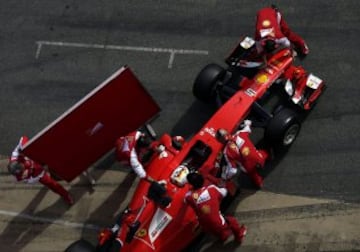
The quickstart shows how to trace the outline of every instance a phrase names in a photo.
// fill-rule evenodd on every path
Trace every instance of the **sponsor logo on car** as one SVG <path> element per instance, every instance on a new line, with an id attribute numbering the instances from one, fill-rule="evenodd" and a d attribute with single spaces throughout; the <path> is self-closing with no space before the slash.
<path id="1" fill-rule="evenodd" d="M 252 97 L 256 95 L 256 91 L 250 88 L 248 88 L 245 92 L 248 96 Z"/>
<path id="2" fill-rule="evenodd" d="M 256 82 L 259 84 L 263 84 L 268 81 L 268 76 L 265 74 L 262 73 L 258 75 L 255 77 Z"/>
<path id="3" fill-rule="evenodd" d="M 158 208 L 149 227 L 149 233 L 150 241 L 153 243 L 157 238 L 160 234 L 170 222 L 172 220 L 172 216 L 171 216 L 166 212 L 163 210 L 159 208 Z"/>

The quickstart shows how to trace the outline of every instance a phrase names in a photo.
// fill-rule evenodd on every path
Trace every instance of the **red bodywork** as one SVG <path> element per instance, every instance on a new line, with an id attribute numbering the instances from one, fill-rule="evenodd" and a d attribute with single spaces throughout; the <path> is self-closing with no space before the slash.
<path id="1" fill-rule="evenodd" d="M 128 67 L 123 67 L 86 96 L 28 142 L 23 151 L 25 155 L 39 163 L 48 165 L 49 169 L 58 176 L 67 181 L 71 181 L 113 148 L 116 139 L 120 136 L 125 135 L 142 125 L 157 114 L 161 110 L 157 104 L 143 87 L 139 81 Z"/>
<path id="2" fill-rule="evenodd" d="M 146 197 L 149 187 L 149 183 L 145 181 L 140 182 L 130 203 L 129 206 L 135 217 L 141 224 L 130 244 L 123 241 L 128 231 L 128 226 L 124 223 L 119 233 L 119 236 L 124 244 L 121 251 L 144 251 L 171 252 L 180 251 L 188 246 L 191 241 L 195 239 L 200 230 L 198 224 L 195 214 L 192 209 L 184 203 L 184 195 L 189 189 L 187 184 L 183 187 L 178 187 L 170 181 L 170 176 L 175 169 L 192 155 L 192 149 L 200 142 L 207 146 L 210 150 L 209 154 L 206 159 L 199 165 L 198 170 L 207 175 L 213 167 L 217 156 L 224 146 L 215 139 L 215 132 L 220 128 L 224 128 L 233 133 L 239 125 L 249 113 L 252 105 L 256 100 L 260 99 L 272 84 L 276 80 L 282 75 L 284 71 L 293 61 L 290 50 L 284 49 L 272 57 L 268 62 L 268 66 L 260 71 L 253 79 L 244 79 L 239 83 L 241 90 L 235 94 L 223 105 L 191 140 L 186 143 L 181 151 L 177 153 L 168 151 L 167 157 L 154 156 L 146 170 L 150 176 L 159 181 L 163 180 L 166 181 L 167 193 L 172 199 L 171 204 L 165 208 L 158 206 Z"/>

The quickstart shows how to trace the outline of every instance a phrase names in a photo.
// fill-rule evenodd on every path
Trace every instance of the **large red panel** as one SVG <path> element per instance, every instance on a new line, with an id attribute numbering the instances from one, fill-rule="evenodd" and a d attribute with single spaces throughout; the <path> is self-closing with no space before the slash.
<path id="1" fill-rule="evenodd" d="M 161 110 L 157 104 L 144 88 L 128 67 L 123 67 L 91 92 L 61 116 L 30 140 L 24 149 L 24 154 L 30 158 L 40 163 L 47 164 L 50 170 L 63 179 L 67 181 L 71 181 L 114 147 L 115 140 L 120 136 L 125 135 L 141 126 L 157 114 Z"/>

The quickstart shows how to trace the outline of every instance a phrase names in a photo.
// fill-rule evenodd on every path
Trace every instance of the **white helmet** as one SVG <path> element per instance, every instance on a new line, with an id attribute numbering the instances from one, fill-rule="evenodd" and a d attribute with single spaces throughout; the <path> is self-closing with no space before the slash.
<path id="1" fill-rule="evenodd" d="M 182 187 L 187 183 L 187 179 L 186 178 L 189 173 L 189 169 L 184 165 L 180 165 L 175 169 L 171 175 L 170 179 L 172 183 L 180 187 Z"/>

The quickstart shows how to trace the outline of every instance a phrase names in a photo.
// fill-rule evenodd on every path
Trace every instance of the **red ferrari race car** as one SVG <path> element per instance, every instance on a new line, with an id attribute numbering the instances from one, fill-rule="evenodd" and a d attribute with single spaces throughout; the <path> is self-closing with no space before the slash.
<path id="1" fill-rule="evenodd" d="M 201 232 L 195 212 L 184 201 L 184 197 L 189 187 L 185 176 L 192 171 L 198 171 L 204 174 L 209 174 L 224 146 L 216 138 L 216 131 L 221 128 L 234 133 L 245 118 L 255 119 L 265 127 L 265 136 L 271 144 L 287 147 L 294 141 L 300 128 L 299 111 L 310 110 L 324 89 L 324 83 L 316 76 L 304 74 L 294 89 L 291 83 L 283 81 L 292 65 L 294 59 L 289 49 L 281 49 L 268 58 L 266 65 L 252 73 L 238 66 L 239 59 L 253 46 L 250 38 L 245 38 L 227 59 L 229 66 L 227 70 L 215 64 L 208 65 L 200 72 L 195 81 L 193 89 L 194 95 L 201 100 L 209 102 L 216 101 L 221 105 L 207 123 L 189 140 L 180 148 L 171 145 L 170 137 L 166 133 L 157 142 L 165 147 L 152 155 L 146 167 L 148 175 L 157 181 L 152 183 L 141 179 L 128 206 L 117 219 L 112 227 L 105 229 L 99 233 L 97 246 L 83 240 L 76 241 L 67 248 L 66 252 L 103 251 L 147 251 L 152 252 L 181 251 L 188 247 Z M 158 112 L 159 108 L 147 93 L 128 67 L 121 69 L 82 100 L 29 141 L 28 145 L 24 147 L 24 153 L 37 162 L 47 164 L 50 170 L 59 177 L 70 181 L 84 171 L 101 156 L 112 149 L 114 143 L 118 136 L 126 135 L 144 124 Z M 280 99 L 270 112 L 263 106 L 277 87 L 285 88 L 288 99 Z M 121 107 L 130 104 L 137 110 L 136 117 L 126 114 L 128 110 Z M 54 153 L 62 152 L 62 164 Z M 53 146 L 59 150 L 47 151 L 46 146 Z M 134 102 L 131 96 L 142 97 Z M 121 118 L 126 118 L 126 125 Z"/>

